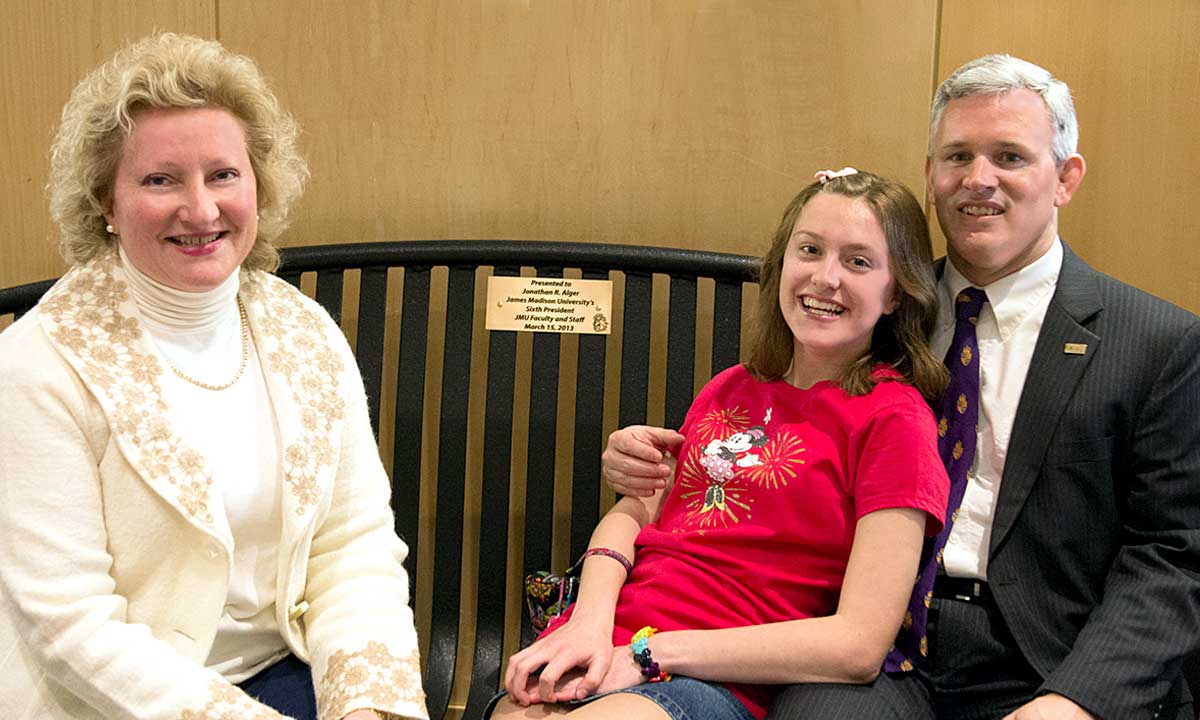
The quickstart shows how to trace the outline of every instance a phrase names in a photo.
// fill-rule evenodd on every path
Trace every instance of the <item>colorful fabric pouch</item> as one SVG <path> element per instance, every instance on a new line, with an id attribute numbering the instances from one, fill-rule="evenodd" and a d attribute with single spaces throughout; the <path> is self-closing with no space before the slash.
<path id="1" fill-rule="evenodd" d="M 624 568 L 627 577 L 632 571 L 632 564 L 626 556 L 619 552 L 606 548 L 595 547 L 587 549 L 570 568 L 559 576 L 545 571 L 538 571 L 525 577 L 524 585 L 527 605 L 532 627 L 540 633 L 576 599 L 583 564 L 586 559 L 595 556 L 603 556 L 616 561 Z"/>
<path id="2" fill-rule="evenodd" d="M 536 631 L 540 633 L 576 599 L 579 579 L 578 573 L 582 563 L 579 561 L 560 576 L 546 571 L 537 571 L 526 576 L 524 582 L 525 596 L 531 624 Z"/>

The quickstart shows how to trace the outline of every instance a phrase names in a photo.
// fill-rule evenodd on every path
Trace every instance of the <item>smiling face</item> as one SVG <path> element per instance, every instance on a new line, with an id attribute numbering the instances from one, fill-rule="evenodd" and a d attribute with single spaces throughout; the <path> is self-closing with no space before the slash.
<path id="1" fill-rule="evenodd" d="M 983 287 L 1032 263 L 1047 251 L 1057 235 L 1057 208 L 1069 203 L 1086 170 L 1081 156 L 1072 155 L 1058 168 L 1052 157 L 1053 130 L 1043 98 L 1032 90 L 1020 89 L 999 94 L 970 96 L 951 100 L 946 106 L 934 138 L 932 155 L 926 162 L 927 187 L 941 227 L 948 240 L 948 253 L 957 268 L 974 284 Z"/>
<path id="2" fill-rule="evenodd" d="M 229 277 L 241 264 L 253 246 L 257 233 L 255 176 L 246 149 L 242 125 L 230 112 L 217 108 L 145 110 L 134 115 L 135 128 L 124 144 L 114 181 L 111 208 L 106 215 L 131 263 L 141 272 L 171 288 L 193 292 L 213 289 Z"/>
<path id="3" fill-rule="evenodd" d="M 794 225 L 783 260 L 779 292 L 780 309 L 794 339 L 793 368 L 798 370 L 807 365 L 844 368 L 855 362 L 870 346 L 873 331 L 881 316 L 895 310 L 897 302 L 886 237 L 879 220 L 863 200 L 820 191 L 805 204 Z"/>

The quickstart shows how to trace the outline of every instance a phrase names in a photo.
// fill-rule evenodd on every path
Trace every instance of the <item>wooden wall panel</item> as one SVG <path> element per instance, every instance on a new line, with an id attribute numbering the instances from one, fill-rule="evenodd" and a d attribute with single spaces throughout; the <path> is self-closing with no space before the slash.
<path id="1" fill-rule="evenodd" d="M 985 52 L 1007 50 L 1042 63 L 1064 77 L 1075 91 L 1090 174 L 1075 201 L 1063 212 L 1063 232 L 1073 247 L 1104 270 L 1195 310 L 1200 310 L 1200 253 L 1190 251 L 1200 225 L 1178 196 L 1200 184 L 1200 165 L 1187 161 L 1200 151 L 1200 5 L 1192 0 L 1064 0 L 1054 3 L 1021 0 L 996 7 L 942 0 L 939 25 L 935 0 L 897 8 L 883 1 L 829 7 L 815 2 L 456 2 L 364 0 L 343 6 L 310 0 L 121 1 L 39 0 L 9 12 L 0 33 L 0 146 L 8 172 L 0 176 L 0 287 L 61 273 L 44 197 L 47 149 L 58 111 L 78 77 L 126 41 L 158 27 L 214 36 L 259 59 L 302 124 L 315 177 L 285 242 L 292 244 L 426 237 L 519 237 L 662 244 L 756 253 L 786 200 L 815 167 L 856 164 L 893 174 L 919 188 L 928 89 L 959 63 Z"/>
<path id="2" fill-rule="evenodd" d="M 48 149 L 63 105 L 81 77 L 123 45 L 156 29 L 177 31 L 212 37 L 216 28 L 215 0 L 96 0 L 88 3 L 71 0 L 31 0 L 6 7 L 0 29 L 0 153 L 5 169 L 0 178 L 0 288 L 55 276 L 65 269 L 57 248 L 58 230 L 49 219 L 44 189 L 48 172 Z"/>
<path id="3" fill-rule="evenodd" d="M 445 237 L 503 237 L 655 244 L 758 253 L 787 201 L 821 167 L 855 164 L 898 175 L 919 188 L 926 100 L 932 72 L 936 3 L 700 2 L 408 2 L 365 0 L 343 6 L 312 0 L 222 1 L 220 36 L 230 47 L 253 54 L 277 82 L 285 102 L 303 123 L 312 184 L 286 242 L 298 244 Z"/>
<path id="4" fill-rule="evenodd" d="M 1072 248 L 1097 268 L 1191 310 L 1200 313 L 1200 217 L 1191 209 L 1191 197 L 1200 184 L 1200 45 L 1200 4 L 1194 0 L 1013 0 L 1000 4 L 982 4 L 965 0 L 944 0 L 941 24 L 938 81 L 968 59 L 991 52 L 1008 52 L 1046 67 L 1072 87 L 1080 124 L 1080 150 L 1089 165 L 1080 193 L 1060 213 L 1060 233 Z"/>
<path id="5" fill-rule="evenodd" d="M 285 244 L 437 237 L 505 237 L 658 244 L 758 253 L 785 203 L 817 168 L 854 164 L 892 174 L 919 188 L 925 101 L 933 65 L 934 0 L 899 8 L 883 1 L 831 7 L 815 2 L 454 2 L 369 0 L 343 5 L 307 0 L 211 0 L 207 4 L 104 1 L 82 7 L 63 1 L 38 4 L 5 30 L 4 147 L 21 172 L 2 180 L 13 209 L 0 216 L 1 286 L 60 273 L 43 194 L 46 149 L 55 116 L 77 78 L 124 41 L 157 27 L 206 34 L 258 59 L 305 128 L 304 144 L 314 177 Z"/>

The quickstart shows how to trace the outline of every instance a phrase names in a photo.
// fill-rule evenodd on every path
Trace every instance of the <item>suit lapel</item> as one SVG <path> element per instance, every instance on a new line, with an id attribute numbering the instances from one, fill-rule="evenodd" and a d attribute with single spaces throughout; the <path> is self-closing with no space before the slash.
<path id="1" fill-rule="evenodd" d="M 1085 327 L 1102 308 L 1096 287 L 1095 272 L 1064 244 L 1064 258 L 1055 293 L 1046 312 L 1020 398 L 1007 450 L 1003 475 L 993 521 L 989 555 L 994 555 L 1011 529 L 1037 478 L 1055 429 L 1072 396 L 1082 375 L 1098 351 L 1102 338 Z M 1080 355 L 1067 351 L 1068 344 L 1086 345 L 1086 352 Z"/>

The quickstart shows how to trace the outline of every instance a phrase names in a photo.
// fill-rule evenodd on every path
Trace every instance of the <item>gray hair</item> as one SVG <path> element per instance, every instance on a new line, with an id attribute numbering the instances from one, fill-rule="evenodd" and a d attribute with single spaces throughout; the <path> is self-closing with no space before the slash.
<path id="1" fill-rule="evenodd" d="M 958 68 L 939 86 L 932 101 L 929 135 L 929 156 L 933 155 L 935 135 L 947 104 L 952 100 L 970 96 L 1000 94 L 1020 89 L 1026 89 L 1038 93 L 1043 99 L 1053 131 L 1052 154 L 1056 165 L 1060 166 L 1078 149 L 1078 123 L 1069 87 L 1042 67 L 1007 54 L 990 54 L 971 61 Z"/>

